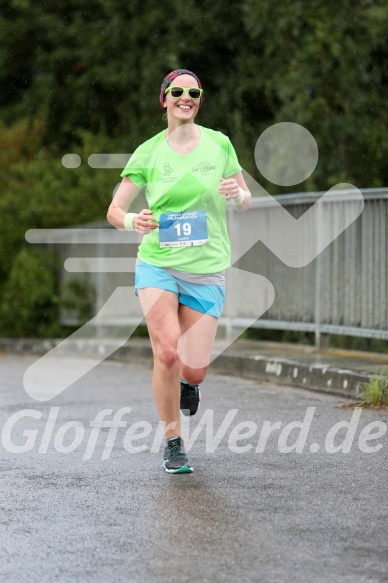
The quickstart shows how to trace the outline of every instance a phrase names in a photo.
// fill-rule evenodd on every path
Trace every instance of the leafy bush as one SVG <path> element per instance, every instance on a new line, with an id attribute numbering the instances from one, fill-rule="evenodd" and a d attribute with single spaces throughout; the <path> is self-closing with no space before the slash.
<path id="1" fill-rule="evenodd" d="M 65 310 L 73 312 L 75 317 L 79 322 L 82 325 L 90 320 L 95 314 L 93 313 L 95 298 L 95 289 L 91 283 L 88 276 L 90 274 L 85 274 L 85 278 L 81 279 L 78 277 L 74 276 L 68 279 L 64 285 L 63 289 L 61 305 Z"/>
<path id="2" fill-rule="evenodd" d="M 9 277 L 4 287 L 3 299 L 0 310 L 2 326 L 2 334 L 9 336 L 41 336 L 46 337 L 60 335 L 60 327 L 58 323 L 59 304 L 60 300 L 58 286 L 60 263 L 56 255 L 43 249 L 33 249 L 23 248 L 18 253 L 13 263 Z"/>

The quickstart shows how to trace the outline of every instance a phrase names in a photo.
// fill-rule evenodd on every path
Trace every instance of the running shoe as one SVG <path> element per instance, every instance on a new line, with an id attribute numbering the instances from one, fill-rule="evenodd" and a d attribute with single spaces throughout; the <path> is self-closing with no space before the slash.
<path id="1" fill-rule="evenodd" d="M 167 445 L 164 452 L 164 462 L 163 467 L 166 472 L 171 473 L 190 473 L 194 471 L 188 460 L 185 448 L 181 437 L 175 437 L 168 440 Z"/>
<path id="2" fill-rule="evenodd" d="M 181 386 L 180 407 L 181 411 L 184 415 L 189 416 L 195 415 L 198 409 L 201 397 L 199 387 L 198 385 L 193 385 L 189 384 L 184 381 L 181 381 Z"/>

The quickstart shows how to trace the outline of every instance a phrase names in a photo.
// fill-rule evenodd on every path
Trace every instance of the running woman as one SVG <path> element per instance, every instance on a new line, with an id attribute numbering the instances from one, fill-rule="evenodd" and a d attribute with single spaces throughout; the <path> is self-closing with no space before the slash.
<path id="1" fill-rule="evenodd" d="M 193 472 L 181 437 L 180 414 L 195 415 L 200 401 L 199 385 L 206 375 L 219 318 L 222 312 L 225 299 L 225 269 L 230 266 L 230 248 L 226 220 L 226 203 L 230 200 L 238 212 L 248 209 L 251 203 L 251 195 L 244 181 L 235 151 L 228 137 L 221 133 L 196 124 L 195 119 L 203 100 L 203 89 L 197 76 L 189 70 L 179 69 L 168 74 L 162 82 L 160 93 L 160 104 L 167 115 L 167 128 L 137 148 L 121 175 L 122 181 L 108 210 L 107 220 L 119 230 L 134 230 L 143 236 L 138 252 L 135 279 L 135 292 L 139 298 L 149 333 L 154 358 L 153 379 L 153 392 L 159 414 L 164 425 L 167 442 L 164 454 L 164 470 L 170 473 Z M 148 206 L 139 213 L 128 213 L 129 206 L 144 186 Z"/>

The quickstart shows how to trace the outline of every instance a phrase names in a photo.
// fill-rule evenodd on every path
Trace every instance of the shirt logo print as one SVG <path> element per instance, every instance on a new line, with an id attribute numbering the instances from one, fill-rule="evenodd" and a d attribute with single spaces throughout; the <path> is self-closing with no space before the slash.
<path id="1" fill-rule="evenodd" d="M 163 164 L 164 170 L 163 176 L 167 176 L 168 177 L 172 174 L 173 170 L 169 163 L 165 163 Z"/>
<path id="2" fill-rule="evenodd" d="M 215 169 L 216 167 L 205 161 L 206 162 L 202 162 L 195 167 L 192 168 L 192 172 L 196 172 L 200 171 L 202 175 L 208 175 L 210 171 Z"/>

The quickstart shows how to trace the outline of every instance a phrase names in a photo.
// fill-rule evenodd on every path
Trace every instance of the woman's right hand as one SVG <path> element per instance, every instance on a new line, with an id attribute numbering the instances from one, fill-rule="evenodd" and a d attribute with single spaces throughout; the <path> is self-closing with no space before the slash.
<path id="1" fill-rule="evenodd" d="M 156 218 L 153 217 L 153 212 L 149 209 L 143 209 L 140 213 L 136 215 L 133 220 L 133 226 L 136 232 L 140 234 L 148 234 L 153 230 L 159 227 L 159 224 Z"/>

